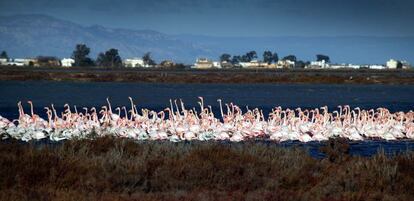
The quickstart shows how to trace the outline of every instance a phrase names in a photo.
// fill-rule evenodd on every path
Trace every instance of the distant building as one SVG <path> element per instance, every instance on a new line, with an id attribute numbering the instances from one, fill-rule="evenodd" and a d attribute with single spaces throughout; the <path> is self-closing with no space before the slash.
<path id="1" fill-rule="evenodd" d="M 389 59 L 391 60 L 387 61 L 386 66 L 390 69 L 406 69 L 411 68 L 411 65 L 406 61 L 401 61 L 393 59 Z"/>
<path id="2" fill-rule="evenodd" d="M 340 69 L 349 68 L 348 64 L 331 64 L 329 67 L 329 68 L 334 69 Z"/>
<path id="3" fill-rule="evenodd" d="M 8 61 L 8 59 L 4 58 L 0 58 L 0 65 L 5 65 Z"/>
<path id="4" fill-rule="evenodd" d="M 408 69 L 412 68 L 412 67 L 410 63 L 406 61 L 401 61 L 402 67 L 404 69 Z"/>
<path id="5" fill-rule="evenodd" d="M 32 66 L 36 60 L 34 59 L 25 59 L 18 58 L 14 59 L 8 59 L 10 60 L 4 59 L 0 59 L 0 63 L 1 65 L 18 66 Z"/>
<path id="6" fill-rule="evenodd" d="M 278 68 L 278 67 L 277 63 L 270 63 L 272 64 L 268 64 L 267 67 L 268 68 Z"/>
<path id="7" fill-rule="evenodd" d="M 328 68 L 330 67 L 329 63 L 324 60 L 320 61 L 312 61 L 310 65 L 311 68 Z"/>
<path id="8" fill-rule="evenodd" d="M 347 68 L 358 69 L 362 68 L 361 67 L 361 65 L 355 64 L 349 64 L 348 63 Z"/>
<path id="9" fill-rule="evenodd" d="M 33 63 L 34 66 L 47 67 L 56 67 L 61 66 L 60 60 L 58 58 L 51 56 L 40 56 L 36 58 Z"/>
<path id="10" fill-rule="evenodd" d="M 193 67 L 194 68 L 200 69 L 204 69 L 213 68 L 214 67 L 214 63 L 210 60 L 206 58 L 198 58 L 196 61 L 196 62 Z"/>
<path id="11" fill-rule="evenodd" d="M 256 68 L 260 66 L 260 62 L 257 60 L 253 60 L 249 62 L 239 62 L 239 64 L 240 64 L 242 68 Z"/>
<path id="12" fill-rule="evenodd" d="M 232 68 L 235 66 L 230 62 L 224 61 L 220 63 L 221 68 Z"/>
<path id="13" fill-rule="evenodd" d="M 13 61 L 19 63 L 23 63 L 24 66 L 32 66 L 36 61 L 36 59 L 32 59 L 24 58 L 25 59 L 19 58 L 15 58 L 17 59 L 13 59 Z"/>
<path id="14" fill-rule="evenodd" d="M 267 68 L 269 66 L 268 63 L 262 62 L 257 60 L 253 60 L 249 62 L 239 62 L 239 65 L 243 68 Z"/>
<path id="15" fill-rule="evenodd" d="M 159 65 L 160 67 L 167 68 L 171 68 L 175 66 L 176 65 L 173 61 L 169 60 L 166 60 L 162 61 Z"/>
<path id="16" fill-rule="evenodd" d="M 279 60 L 277 63 L 276 68 L 294 68 L 295 66 L 295 61 L 287 60 Z"/>
<path id="17" fill-rule="evenodd" d="M 347 64 L 343 63 L 341 64 L 329 64 L 329 66 L 325 66 L 324 68 L 335 69 L 357 69 L 364 68 L 368 68 L 371 66 L 365 65 L 367 66 L 363 66 L 355 64 Z M 311 63 L 312 68 L 322 68 L 321 65 L 314 65 L 313 67 Z M 373 67 L 379 67 L 374 65 Z M 320 63 L 320 64 L 324 64 L 322 63 L 324 62 Z"/>
<path id="18" fill-rule="evenodd" d="M 71 58 L 63 58 L 61 61 L 61 66 L 64 67 L 72 67 L 75 62 L 75 60 Z"/>
<path id="19" fill-rule="evenodd" d="M 369 65 L 369 67 L 368 65 L 369 69 L 384 69 L 387 67 L 383 65 Z"/>
<path id="20" fill-rule="evenodd" d="M 221 63 L 221 62 L 214 61 L 213 63 L 213 67 L 216 68 L 222 68 Z"/>
<path id="21" fill-rule="evenodd" d="M 146 65 L 145 66 L 143 59 L 139 58 L 134 58 L 130 59 L 125 59 L 123 62 L 124 66 L 127 67 L 150 67 Z"/>
<path id="22" fill-rule="evenodd" d="M 21 62 L 9 61 L 8 62 L 2 63 L 2 65 L 13 66 L 25 66 L 25 64 Z"/>
<path id="23" fill-rule="evenodd" d="M 395 69 L 399 68 L 399 64 L 402 64 L 398 61 L 393 59 L 390 59 L 390 60 L 386 62 L 386 64 L 387 68 L 391 69 Z"/>

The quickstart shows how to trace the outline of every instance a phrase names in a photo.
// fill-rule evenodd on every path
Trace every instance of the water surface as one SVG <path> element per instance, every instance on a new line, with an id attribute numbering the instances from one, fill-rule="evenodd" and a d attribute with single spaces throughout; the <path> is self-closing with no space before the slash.
<path id="1" fill-rule="evenodd" d="M 204 97 L 206 104 L 212 105 L 216 110 L 218 106 L 217 99 L 221 98 L 225 102 L 233 102 L 240 106 L 258 107 L 267 112 L 276 106 L 294 108 L 298 107 L 307 108 L 313 108 L 327 105 L 332 109 L 339 105 L 349 104 L 353 107 L 359 107 L 367 109 L 372 108 L 385 107 L 392 111 L 408 111 L 413 109 L 414 103 L 414 85 L 346 85 L 324 84 L 181 84 L 149 83 L 97 83 L 34 81 L 21 82 L 17 81 L 0 81 L 0 115 L 12 118 L 17 117 L 17 108 L 16 104 L 19 100 L 23 101 L 32 100 L 36 106 L 37 112 L 52 103 L 57 107 L 61 107 L 66 103 L 79 107 L 104 106 L 106 97 L 109 97 L 114 106 L 129 105 L 128 96 L 133 97 L 139 107 L 161 110 L 169 106 L 169 99 L 182 99 L 187 107 L 197 107 L 198 96 Z"/>
<path id="2" fill-rule="evenodd" d="M 28 81 L 24 82 L 14 81 L 0 81 L 0 115 L 9 118 L 18 118 L 16 102 L 31 100 L 35 103 L 35 111 L 43 116 L 45 115 L 43 107 L 48 106 L 52 103 L 60 110 L 65 103 L 77 106 L 80 111 L 82 107 L 102 106 L 106 103 L 105 99 L 109 97 L 114 107 L 118 106 L 129 105 L 128 96 L 133 97 L 139 107 L 161 110 L 169 106 L 169 99 L 182 99 L 188 107 L 197 107 L 198 96 L 204 97 L 207 106 L 211 104 L 216 113 L 218 109 L 217 99 L 221 98 L 225 102 L 232 102 L 242 106 L 257 107 L 263 109 L 266 114 L 275 106 L 294 108 L 298 107 L 307 108 L 313 108 L 327 105 L 332 109 L 339 105 L 348 104 L 353 107 L 358 107 L 366 109 L 384 107 L 394 112 L 412 110 L 414 105 L 414 85 L 346 85 L 324 84 L 183 84 L 129 83 L 93 83 L 38 81 Z M 414 149 L 414 143 L 410 141 L 387 142 L 383 141 L 367 141 L 363 142 L 351 142 L 350 153 L 356 155 L 369 156 L 382 149 L 387 154 L 394 154 Z M 306 148 L 312 156 L 319 157 L 323 156 L 319 151 L 320 143 L 313 142 L 305 144 L 298 142 L 287 142 L 278 145 L 287 147 L 296 146 L 301 146 Z M 26 112 L 29 112 L 27 103 L 25 103 Z"/>

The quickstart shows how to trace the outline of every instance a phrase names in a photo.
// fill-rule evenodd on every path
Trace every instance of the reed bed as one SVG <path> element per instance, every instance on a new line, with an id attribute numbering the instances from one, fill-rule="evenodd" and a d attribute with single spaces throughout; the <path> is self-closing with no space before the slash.
<path id="1" fill-rule="evenodd" d="M 137 142 L 132 140 L 106 137 L 92 140 L 72 140 L 57 144 L 38 144 L 9 140 L 0 142 L 0 200 L 325 200 L 411 200 L 414 196 L 414 153 L 408 152 L 398 155 L 388 156 L 381 152 L 371 157 L 349 156 L 349 145 L 343 140 L 329 140 L 321 150 L 327 156 L 321 159 L 311 157 L 303 148 L 283 148 L 270 143 L 251 141 L 240 143 L 218 142 L 183 142 L 177 143 L 154 141 Z"/>

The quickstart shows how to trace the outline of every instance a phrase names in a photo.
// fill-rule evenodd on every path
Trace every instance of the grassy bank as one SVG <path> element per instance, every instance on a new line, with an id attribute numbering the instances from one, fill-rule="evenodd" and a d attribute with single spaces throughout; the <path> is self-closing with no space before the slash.
<path id="1" fill-rule="evenodd" d="M 121 139 L 102 138 L 94 140 L 68 141 L 61 145 L 47 145 L 41 146 L 10 141 L 0 143 L 0 200 L 410 200 L 414 195 L 414 152 L 387 158 L 383 153 L 369 158 L 348 156 L 348 144 L 340 141 L 327 142 L 327 146 L 322 149 L 327 156 L 323 159 L 312 158 L 304 150 L 282 148 L 259 142 L 249 142 L 241 144 L 232 144 L 216 142 L 201 143 L 137 142 Z"/>
<path id="2" fill-rule="evenodd" d="M 343 83 L 360 84 L 375 84 L 379 83 L 386 84 L 414 84 L 414 71 L 410 70 L 306 70 L 302 69 L 292 70 L 248 70 L 244 69 L 236 70 L 171 70 L 149 69 L 125 69 L 81 68 L 73 68 L 69 69 L 59 68 L 33 68 L 11 67 L 0 67 L 0 80 L 42 80 L 65 81 L 102 82 L 153 82 L 176 83 L 334 83 L 339 84 Z"/>

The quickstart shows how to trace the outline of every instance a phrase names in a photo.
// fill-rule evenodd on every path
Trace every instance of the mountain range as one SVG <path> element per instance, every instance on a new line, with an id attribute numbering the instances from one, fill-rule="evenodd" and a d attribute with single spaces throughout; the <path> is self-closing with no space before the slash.
<path id="1" fill-rule="evenodd" d="M 414 37 L 388 37 L 366 36 L 333 36 L 301 37 L 297 36 L 259 37 L 225 37 L 184 34 L 176 35 L 162 33 L 152 30 L 137 30 L 118 28 L 110 28 L 97 25 L 86 26 L 44 15 L 25 15 L 0 16 L 0 50 L 6 50 L 11 58 L 26 57 L 45 56 L 70 57 L 75 45 L 79 43 L 84 43 L 91 48 L 91 57 L 95 58 L 97 54 L 111 48 L 117 48 L 122 58 L 140 57 L 146 52 L 151 52 L 154 58 L 158 61 L 165 59 L 171 59 L 178 62 L 191 63 L 198 57 L 205 57 L 216 59 L 223 53 L 228 53 L 232 55 L 240 55 L 251 50 L 257 50 L 259 58 L 264 50 L 270 50 L 278 53 L 280 58 L 292 53 L 302 60 L 314 60 L 316 54 L 325 54 L 331 57 L 332 62 L 343 63 L 382 63 L 391 58 L 405 60 L 414 63 Z"/>

